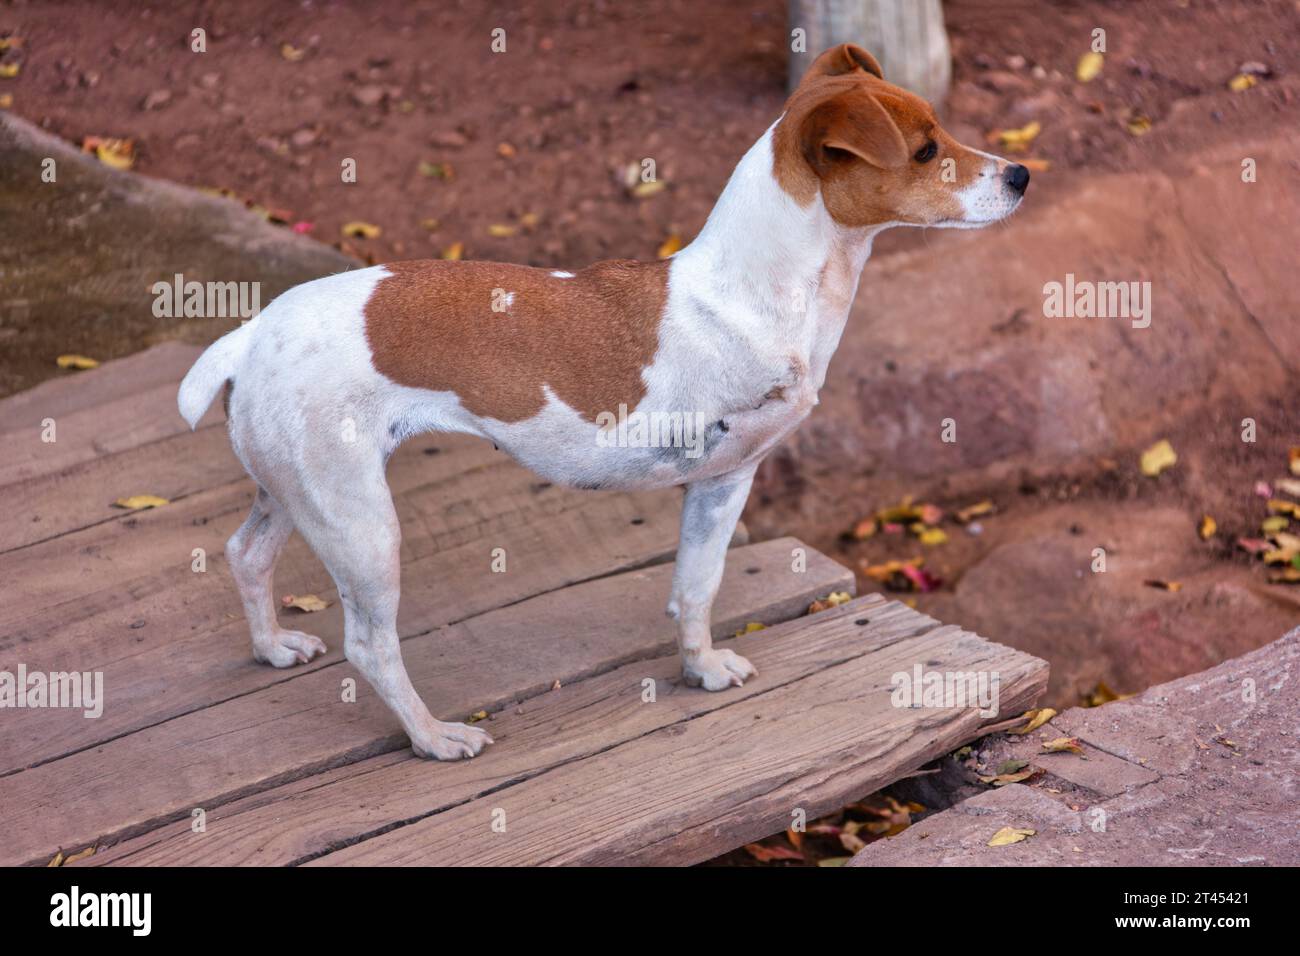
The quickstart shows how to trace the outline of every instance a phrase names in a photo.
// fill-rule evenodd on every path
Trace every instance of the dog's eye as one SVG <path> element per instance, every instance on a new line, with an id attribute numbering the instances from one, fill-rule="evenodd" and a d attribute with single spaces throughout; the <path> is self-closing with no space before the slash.
<path id="1" fill-rule="evenodd" d="M 934 141 L 930 141 L 914 154 L 914 158 L 917 162 L 922 163 L 928 162 L 936 156 L 938 150 L 937 145 Z"/>

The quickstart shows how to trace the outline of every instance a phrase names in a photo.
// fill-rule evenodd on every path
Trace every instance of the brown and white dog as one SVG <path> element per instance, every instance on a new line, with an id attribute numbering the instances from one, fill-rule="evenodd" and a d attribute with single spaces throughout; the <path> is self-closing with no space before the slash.
<path id="1" fill-rule="evenodd" d="M 273 564 L 295 527 L 334 577 L 345 616 L 345 654 L 399 717 L 418 755 L 447 759 L 473 756 L 492 740 L 483 729 L 434 719 L 404 669 L 396 624 L 399 596 L 399 527 L 385 477 L 386 460 L 406 437 L 425 431 L 456 431 L 484 437 L 548 480 L 586 488 L 627 489 L 685 485 L 681 535 L 668 613 L 676 619 L 685 681 L 714 691 L 740 684 L 756 672 L 743 656 L 711 647 L 710 616 L 728 545 L 758 464 L 815 406 L 875 235 L 889 226 L 977 227 L 1005 218 L 1019 205 L 1029 177 L 1024 167 L 957 143 L 940 127 L 929 104 L 884 80 L 872 55 L 845 44 L 817 58 L 777 121 L 742 158 L 697 240 L 665 262 L 607 261 L 575 273 L 485 262 L 410 261 L 344 273 L 299 285 L 205 351 L 180 386 L 179 410 L 192 427 L 227 382 L 231 444 L 259 488 L 250 516 L 228 542 L 227 555 L 249 620 L 255 659 L 281 668 L 308 661 L 326 650 L 319 638 L 280 627 L 271 589 Z M 609 440 L 614 416 L 626 411 L 703 424 L 690 442 L 637 448 Z"/>

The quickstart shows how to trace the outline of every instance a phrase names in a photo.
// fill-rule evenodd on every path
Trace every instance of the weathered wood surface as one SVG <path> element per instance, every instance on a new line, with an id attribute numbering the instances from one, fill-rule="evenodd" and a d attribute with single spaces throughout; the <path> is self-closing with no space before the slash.
<path id="1" fill-rule="evenodd" d="M 0 846 L 0 864 L 29 863 L 56 849 L 106 840 L 156 825 L 198 807 L 209 807 L 334 766 L 408 746 L 393 717 L 336 650 L 325 666 L 278 671 L 257 666 L 241 654 L 232 668 L 273 674 L 278 683 L 226 700 L 210 699 L 208 706 L 0 779 L 0 832 L 11 834 Z M 663 654 L 672 645 L 673 625 L 663 614 L 673 567 L 662 564 L 557 590 L 482 615 L 407 642 L 402 652 L 415 686 L 437 716 L 454 720 L 545 692 L 558 679 L 563 685 L 634 659 Z M 804 573 L 791 572 L 792 538 L 735 550 L 719 600 L 716 630 L 726 634 L 751 621 L 774 622 L 800 614 L 815 597 L 852 587 L 851 572 L 813 552 Z M 343 703 L 341 689 L 344 678 L 357 680 L 357 702 Z"/>
<path id="2" fill-rule="evenodd" d="M 399 629 L 412 681 L 435 714 L 450 720 L 488 709 L 497 744 L 472 762 L 438 764 L 414 759 L 396 721 L 341 654 L 342 626 L 337 606 L 292 622 L 325 638 L 330 653 L 303 667 L 277 670 L 252 663 L 241 609 L 223 555 L 224 542 L 246 515 L 254 489 L 230 451 L 217 407 L 204 427 L 190 433 L 174 410 L 174 390 L 195 350 L 164 347 L 0 401 L 0 478 L 11 505 L 0 518 L 0 671 L 101 671 L 107 703 L 98 720 L 71 709 L 5 709 L 0 721 L 0 864 L 40 864 L 60 850 L 102 847 L 88 863 L 156 864 L 694 862 L 786 826 L 791 799 L 813 815 L 883 783 L 975 735 L 981 720 L 969 712 L 898 712 L 882 692 L 891 670 L 912 666 L 998 667 L 1003 676 L 1003 713 L 1023 707 L 1043 686 L 1045 665 L 874 597 L 803 619 L 812 599 L 855 587 L 851 572 L 790 538 L 732 550 L 715 612 L 715 635 L 723 639 L 752 621 L 777 626 L 730 641 L 755 661 L 761 674 L 745 686 L 714 695 L 681 685 L 667 603 L 680 509 L 680 493 L 587 493 L 556 487 L 519 468 L 487 443 L 458 436 L 425 436 L 395 454 L 387 474 L 403 529 L 403 590 Z M 332 581 L 296 536 L 277 567 L 276 591 L 335 596 Z M 164 508 L 128 514 L 110 506 L 115 499 L 144 492 L 171 499 Z M 58 421 L 58 448 L 37 448 L 43 417 Z M 507 836 L 490 830 L 490 813 L 507 808 Z M 207 813 L 206 833 L 191 832 L 191 810 Z M 507 570 L 492 573 L 494 548 L 506 549 Z M 194 549 L 206 553 L 206 571 L 193 570 Z M 343 687 L 356 680 L 356 701 L 344 702 Z M 657 692 L 654 704 L 641 701 L 648 680 Z"/>

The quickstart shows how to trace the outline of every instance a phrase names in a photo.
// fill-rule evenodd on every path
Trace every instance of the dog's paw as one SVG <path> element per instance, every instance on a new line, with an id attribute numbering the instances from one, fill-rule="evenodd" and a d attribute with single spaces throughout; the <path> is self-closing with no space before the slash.
<path id="1" fill-rule="evenodd" d="M 476 727 L 458 723 L 448 723 L 431 719 L 427 729 L 411 738 L 412 748 L 418 756 L 440 760 L 455 760 L 474 757 L 487 745 L 495 742 L 488 733 Z"/>
<path id="2" fill-rule="evenodd" d="M 694 660 L 683 664 L 683 676 L 686 683 L 691 686 L 701 686 L 710 691 L 718 691 L 734 686 L 742 686 L 745 680 L 756 674 L 756 669 L 747 659 L 728 649 L 713 649 L 704 653 Z"/>
<path id="3" fill-rule="evenodd" d="M 254 657 L 258 662 L 281 668 L 307 663 L 315 657 L 326 653 L 327 648 L 323 641 L 317 637 L 298 631 L 280 630 L 270 636 L 260 640 L 254 639 Z"/>

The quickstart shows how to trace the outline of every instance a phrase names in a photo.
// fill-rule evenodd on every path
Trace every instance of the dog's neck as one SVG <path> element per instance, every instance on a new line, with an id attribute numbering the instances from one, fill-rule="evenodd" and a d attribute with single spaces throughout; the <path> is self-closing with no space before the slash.
<path id="1" fill-rule="evenodd" d="M 843 332 L 862 268 L 869 257 L 874 236 L 886 226 L 852 230 L 834 223 L 818 195 L 804 207 L 780 186 L 774 172 L 773 125 L 742 157 L 698 237 L 676 257 L 686 268 L 706 270 L 716 293 L 754 316 L 763 328 L 751 330 L 802 351 L 819 388 L 824 380 L 826 368 Z"/>

